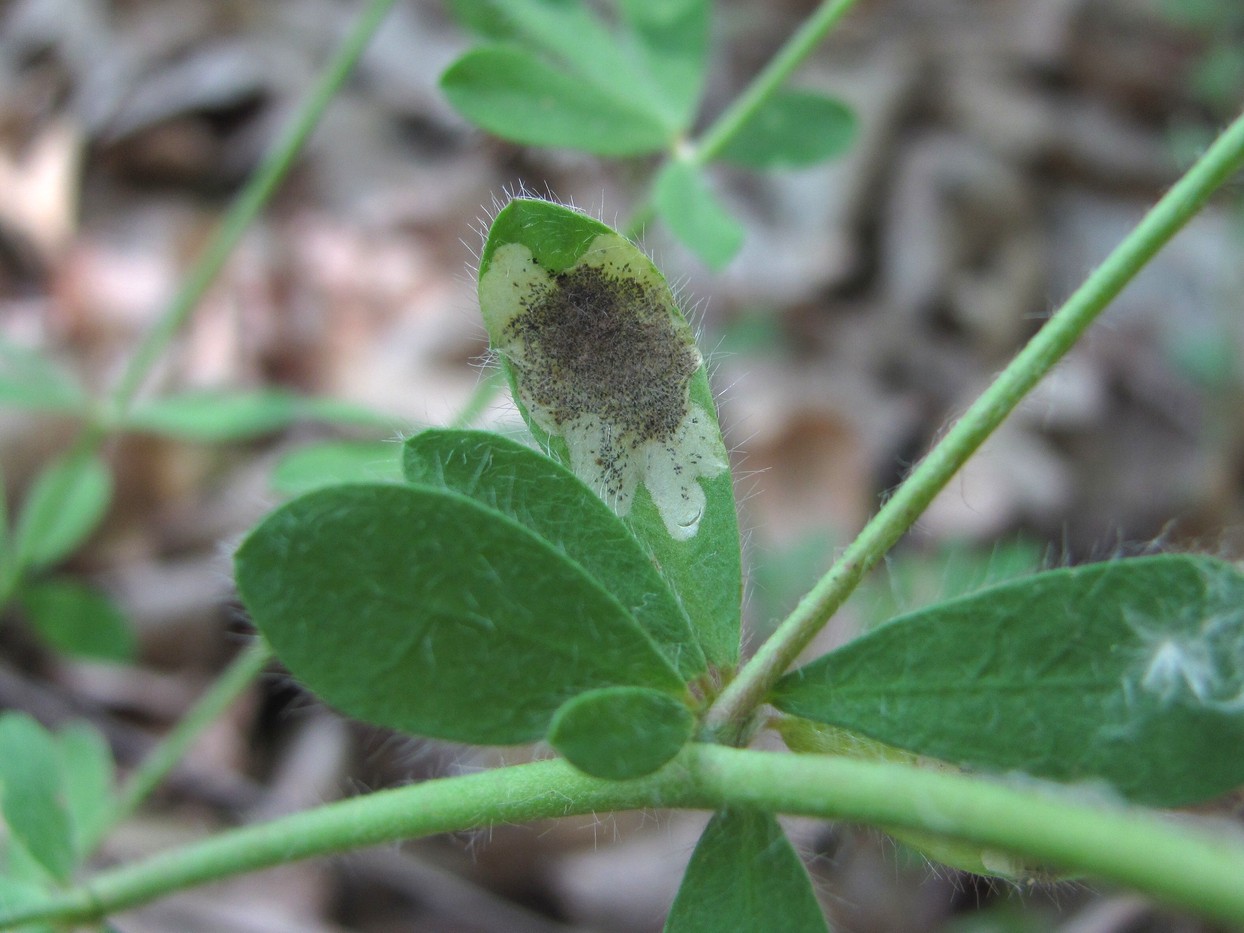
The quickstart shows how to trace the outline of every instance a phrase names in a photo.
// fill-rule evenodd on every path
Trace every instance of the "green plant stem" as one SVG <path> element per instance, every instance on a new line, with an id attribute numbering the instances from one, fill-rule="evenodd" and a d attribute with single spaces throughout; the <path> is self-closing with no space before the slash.
<path id="1" fill-rule="evenodd" d="M 856 0 L 825 0 L 807 19 L 736 99 L 725 109 L 692 147 L 686 158 L 700 166 L 713 161 L 764 104 L 789 78 L 795 70 L 838 22 L 855 5 Z"/>
<path id="2" fill-rule="evenodd" d="M 337 92 L 351 72 L 395 0 L 371 0 L 300 107 L 292 122 L 234 201 L 222 222 L 184 280 L 170 305 L 140 344 L 112 393 L 112 418 L 121 420 L 155 362 L 197 305 L 226 262 L 245 232 L 267 203 L 292 166 L 303 146 Z"/>
<path id="3" fill-rule="evenodd" d="M 958 470 L 1040 380 L 1051 369 L 1122 289 L 1204 204 L 1211 194 L 1244 164 L 1244 115 L 1238 117 L 1044 326 L 910 474 L 837 561 L 719 695 L 707 717 L 707 726 L 720 740 L 732 744 L 746 740 L 751 716 L 777 681 L 869 571 L 917 519 Z"/>
<path id="4" fill-rule="evenodd" d="M 1168 816 L 1089 802 L 1062 788 L 1012 785 L 958 774 L 925 771 L 909 765 L 825 756 L 772 753 L 696 744 L 654 775 L 632 781 L 612 782 L 589 778 L 559 759 L 428 782 L 351 799 L 259 825 L 226 832 L 205 841 L 98 874 L 84 885 L 52 896 L 39 904 L 0 910 L 0 928 L 35 922 L 68 922 L 92 920 L 190 886 L 299 859 L 434 833 L 581 814 L 655 807 L 715 809 L 728 805 L 750 805 L 777 812 L 882 824 L 946 835 L 1132 887 L 1168 902 L 1228 922 L 1244 924 L 1244 842 L 1236 831 L 1183 826 Z"/>
<path id="5" fill-rule="evenodd" d="M 474 390 L 461 409 L 449 422 L 447 426 L 453 428 L 467 428 L 476 420 L 505 384 L 504 374 L 498 366 L 491 366 L 481 377 Z"/>
<path id="6" fill-rule="evenodd" d="M 177 764 L 182 761 L 190 748 L 206 728 L 216 720 L 251 684 L 272 657 L 272 652 L 265 640 L 259 638 L 240 653 L 186 715 L 180 719 L 171 732 L 143 760 L 130 776 L 109 813 L 107 822 L 94 827 L 83 844 L 84 851 L 93 851 L 110 829 L 131 815 Z"/>

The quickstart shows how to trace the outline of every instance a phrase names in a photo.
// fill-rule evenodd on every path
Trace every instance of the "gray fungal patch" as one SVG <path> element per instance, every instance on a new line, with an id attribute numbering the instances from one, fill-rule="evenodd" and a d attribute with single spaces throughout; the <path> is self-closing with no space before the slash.
<path id="1" fill-rule="evenodd" d="M 541 267 L 526 247 L 512 242 L 497 249 L 481 282 L 481 302 L 493 343 L 512 366 L 520 400 L 541 429 L 566 441 L 572 470 L 597 491 L 619 515 L 627 514 L 639 483 L 646 485 L 671 536 L 682 540 L 695 535 L 706 501 L 697 477 L 716 475 L 728 466 L 714 420 L 689 398 L 689 383 L 703 362 L 688 325 L 672 308 L 668 288 L 659 274 L 628 259 L 628 255 L 643 259 L 634 246 L 616 235 L 600 235 L 576 265 L 554 274 Z"/>

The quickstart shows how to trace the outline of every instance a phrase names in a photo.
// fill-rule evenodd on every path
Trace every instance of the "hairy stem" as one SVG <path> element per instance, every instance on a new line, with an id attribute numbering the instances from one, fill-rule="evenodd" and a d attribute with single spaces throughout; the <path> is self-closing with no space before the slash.
<path id="1" fill-rule="evenodd" d="M 293 120 L 234 201 L 224 219 L 187 275 L 170 305 L 148 333 L 129 362 L 112 394 L 113 417 L 120 420 L 131 403 L 153 365 L 192 312 L 223 267 L 243 235 L 268 202 L 291 168 L 300 151 L 338 91 L 354 67 L 395 0 L 370 0 L 366 8 L 335 54 L 295 115 Z"/>
<path id="2" fill-rule="evenodd" d="M 1120 291 L 1204 204 L 1211 194 L 1244 164 L 1244 115 L 1236 119 L 1044 326 L 910 474 L 836 562 L 720 694 L 706 721 L 720 740 L 734 744 L 746 739 L 747 721 L 777 681 L 868 572 L 917 519 L 958 470 L 1042 378 L 1046 375 Z"/>
<path id="3" fill-rule="evenodd" d="M 69 923 L 95 919 L 191 886 L 300 859 L 435 833 L 579 814 L 656 807 L 715 809 L 728 805 L 749 805 L 776 812 L 875 823 L 945 835 L 1129 886 L 1171 903 L 1230 923 L 1244 923 L 1244 842 L 1237 833 L 1181 825 L 1165 815 L 1107 805 L 1079 798 L 1066 789 L 1014 785 L 961 775 L 927 771 L 905 764 L 742 750 L 710 745 L 691 745 L 661 771 L 636 781 L 611 782 L 587 777 L 558 759 L 379 792 L 219 835 L 205 841 L 98 874 L 82 886 L 52 895 L 42 903 L 0 910 L 0 929 L 33 922 Z"/>

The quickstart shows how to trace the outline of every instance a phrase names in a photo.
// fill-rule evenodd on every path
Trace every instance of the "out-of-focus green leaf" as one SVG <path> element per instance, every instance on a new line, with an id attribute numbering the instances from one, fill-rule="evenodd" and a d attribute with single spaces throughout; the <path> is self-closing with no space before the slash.
<path id="1" fill-rule="evenodd" d="M 1105 781 L 1130 800 L 1158 806 L 1177 806 L 1208 799 L 1244 783 L 1244 722 L 1244 577 L 1234 566 L 1205 557 L 1167 555 L 1050 571 L 937 605 L 886 624 L 781 679 L 772 700 L 780 709 L 816 721 L 837 725 L 892 745 L 954 763 L 997 771 L 1015 770 L 1060 781 Z"/>
<path id="2" fill-rule="evenodd" d="M 46 566 L 64 558 L 93 532 L 103 517 L 110 501 L 113 487 L 111 474 L 100 457 L 82 453 L 72 453 L 53 462 L 43 470 L 27 494 L 16 524 L 13 548 L 20 567 Z"/>
<path id="3" fill-rule="evenodd" d="M 0 339 L 0 405 L 36 410 L 82 414 L 89 408 L 89 402 L 77 381 L 68 373 L 40 353 Z"/>
<path id="4" fill-rule="evenodd" d="M 65 804 L 73 830 L 76 850 L 80 858 L 86 856 L 81 843 L 93 837 L 94 830 L 107 819 L 113 806 L 114 763 L 108 743 L 98 731 L 87 724 L 78 722 L 64 728 L 57 734 L 57 740 L 63 783 Z"/>
<path id="5" fill-rule="evenodd" d="M 525 51 L 503 45 L 477 48 L 458 59 L 441 77 L 441 87 L 451 104 L 467 118 L 496 135 L 527 145 L 571 148 L 606 156 L 631 156 L 659 151 L 667 145 L 671 132 L 652 113 L 629 98 L 623 84 L 612 94 Z"/>
<path id="6" fill-rule="evenodd" d="M 336 400 L 311 398 L 279 390 L 243 391 L 203 390 L 177 394 L 140 402 L 127 416 L 124 426 L 132 430 L 159 434 L 196 442 L 222 442 L 249 439 L 281 430 L 298 420 L 317 420 L 369 426 L 387 425 L 390 419 L 364 407 Z"/>
<path id="7" fill-rule="evenodd" d="M 847 150 L 856 136 L 857 122 L 853 111 L 840 101 L 817 93 L 798 90 L 784 90 L 778 92 L 766 102 L 719 154 L 721 160 L 752 169 L 797 168 L 812 165 L 841 154 Z"/>
<path id="8" fill-rule="evenodd" d="M 638 687 L 610 687 L 585 692 L 570 700 L 559 709 L 551 723 L 548 740 L 571 764 L 590 775 L 612 780 L 628 780 L 651 773 L 673 758 L 690 739 L 695 725 L 694 715 L 682 701 L 664 692 Z"/>
<path id="9" fill-rule="evenodd" d="M 270 514 L 240 547 L 236 560 L 238 590 L 252 617 L 292 673 L 331 704 L 361 719 L 417 734 L 482 744 L 510 744 L 542 738 L 556 709 L 579 692 L 605 686 L 646 686 L 683 696 L 683 680 L 618 601 L 562 553 L 523 526 L 467 497 L 431 487 L 378 484 L 330 487 L 307 494 Z"/>
<path id="10" fill-rule="evenodd" d="M 645 72 L 659 90 L 659 102 L 667 111 L 671 125 L 683 128 L 690 126 L 695 117 L 702 91 L 707 66 L 710 8 L 709 0 L 622 0 L 621 9 L 635 38 L 637 51 Z"/>
<path id="11" fill-rule="evenodd" d="M 52 878 L 61 881 L 67 880 L 76 866 L 71 824 L 63 800 L 59 752 L 53 737 L 27 715 L 11 712 L 0 715 L 0 809 L 9 832 Z"/>
<path id="12" fill-rule="evenodd" d="M 655 183 L 654 204 L 658 213 L 680 241 L 699 256 L 706 264 L 715 269 L 723 268 L 742 247 L 745 235 L 742 227 L 721 204 L 699 169 L 686 161 L 672 160 L 661 171 Z"/>
<path id="13" fill-rule="evenodd" d="M 717 933 L 728 930 L 734 933 L 829 933 L 806 870 L 772 814 L 732 808 L 715 814 L 697 845 L 664 928 L 665 933 Z"/>
<path id="14" fill-rule="evenodd" d="M 24 584 L 19 592 L 19 601 L 31 624 L 50 645 L 63 653 L 101 660 L 122 661 L 132 659 L 135 648 L 135 641 L 125 614 L 102 592 L 69 579 L 55 578 Z"/>

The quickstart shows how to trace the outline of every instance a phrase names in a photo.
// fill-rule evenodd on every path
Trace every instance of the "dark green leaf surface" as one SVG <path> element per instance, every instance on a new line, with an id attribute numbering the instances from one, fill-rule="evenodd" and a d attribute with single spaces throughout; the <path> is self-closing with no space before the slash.
<path id="1" fill-rule="evenodd" d="M 483 249 L 480 273 L 480 304 L 492 345 L 500 353 L 518 407 L 539 443 L 613 507 L 643 544 L 681 600 L 707 658 L 718 667 L 733 667 L 738 657 L 741 581 L 738 530 L 729 466 L 703 362 L 663 277 L 642 252 L 604 225 L 572 209 L 533 199 L 514 199 L 497 215 Z M 598 310 L 595 316 L 582 314 L 584 306 Z"/>
<path id="2" fill-rule="evenodd" d="M 84 722 L 76 722 L 62 729 L 57 736 L 58 751 L 64 792 L 64 801 L 73 831 L 78 858 L 87 855 L 82 851 L 81 840 L 92 837 L 93 829 L 107 819 L 114 804 L 112 794 L 114 779 L 114 765 L 108 741 L 95 729 Z"/>
<path id="3" fill-rule="evenodd" d="M 632 615 L 688 681 L 704 672 L 706 663 L 678 601 L 626 525 L 569 470 L 549 458 L 521 444 L 489 432 L 433 428 L 410 438 L 405 445 L 404 468 L 409 482 L 443 486 L 477 500 L 517 521 L 554 545 L 611 593 Z"/>
<path id="4" fill-rule="evenodd" d="M 49 359 L 38 352 L 23 348 L 0 338 L 0 406 L 8 406 L 37 410 L 74 413 L 84 413 L 90 406 L 77 381 Z"/>
<path id="5" fill-rule="evenodd" d="M 772 814 L 732 808 L 714 815 L 696 847 L 664 928 L 666 933 L 829 933 L 805 868 Z"/>
<path id="6" fill-rule="evenodd" d="M 1159 806 L 1177 806 L 1210 798 L 1244 783 L 1244 578 L 1232 565 L 1199 556 L 1159 556 L 1053 571 L 1001 585 L 898 619 L 782 678 L 772 702 L 798 716 L 847 728 L 893 745 L 952 762 L 998 771 L 1018 770 L 1040 777 L 1066 781 L 1104 781 L 1131 800 Z"/>
<path id="7" fill-rule="evenodd" d="M 391 441 L 331 441 L 311 445 L 295 450 L 281 458 L 271 476 L 271 484 L 275 490 L 287 496 L 295 496 L 326 486 L 357 482 L 402 482 L 401 461 L 401 446 Z"/>
<path id="8" fill-rule="evenodd" d="M 661 217 L 682 243 L 694 252 L 711 268 L 720 269 L 729 263 L 743 245 L 744 229 L 723 207 L 698 168 L 684 161 L 673 160 L 666 165 L 657 178 L 654 191 L 654 204 Z"/>
<path id="9" fill-rule="evenodd" d="M 568 701 L 553 718 L 548 737 L 549 743 L 573 765 L 588 774 L 610 780 L 628 780 L 652 773 L 673 758 L 690 739 L 695 725 L 694 716 L 684 703 L 666 693 L 638 687 L 613 687 L 588 691 Z"/>
<path id="10" fill-rule="evenodd" d="M 134 654 L 135 642 L 126 617 L 119 607 L 102 592 L 69 579 L 49 579 L 23 585 L 19 593 L 19 600 L 31 624 L 50 645 L 63 653 L 102 660 L 121 661 L 130 659 Z"/>
<path id="11" fill-rule="evenodd" d="M 355 717 L 417 734 L 483 744 L 509 744 L 542 738 L 557 707 L 574 695 L 600 686 L 637 685 L 683 695 L 683 681 L 622 606 L 572 561 L 524 527 L 466 497 L 443 490 L 382 484 L 333 487 L 310 493 L 272 513 L 245 541 L 236 559 L 238 588 L 249 612 L 289 670 L 332 705 Z"/>
<path id="12" fill-rule="evenodd" d="M 658 102 L 672 125 L 681 128 L 689 127 L 695 118 L 702 91 L 707 64 L 710 6 L 707 0 L 622 0 L 621 9 L 635 39 L 639 58 L 645 72 L 659 91 Z"/>
<path id="13" fill-rule="evenodd" d="M 853 143 L 858 123 L 852 110 L 840 101 L 812 92 L 796 90 L 783 90 L 771 97 L 719 154 L 721 160 L 753 169 L 797 168 L 815 164 L 843 153 Z"/>
<path id="14" fill-rule="evenodd" d="M 16 527 L 15 549 L 20 565 L 27 567 L 45 566 L 64 558 L 90 535 L 104 515 L 112 495 L 112 477 L 107 467 L 98 457 L 72 454 L 51 463 L 38 477 L 26 497 Z"/>
<path id="15" fill-rule="evenodd" d="M 494 134 L 526 145 L 573 148 L 601 155 L 624 156 L 645 154 L 665 148 L 671 132 L 653 115 L 629 99 L 625 92 L 610 93 L 521 49 L 497 46 L 479 48 L 461 57 L 441 76 L 441 86 L 450 103 L 467 118 Z"/>
<path id="16" fill-rule="evenodd" d="M 75 865 L 71 825 L 61 797 L 62 787 L 59 753 L 54 738 L 28 716 L 18 713 L 7 713 L 0 717 L 0 810 L 9 831 L 51 876 L 59 881 L 68 879 Z"/>

